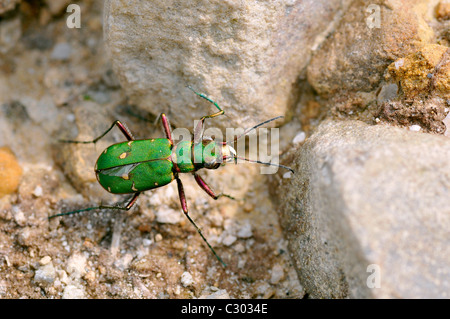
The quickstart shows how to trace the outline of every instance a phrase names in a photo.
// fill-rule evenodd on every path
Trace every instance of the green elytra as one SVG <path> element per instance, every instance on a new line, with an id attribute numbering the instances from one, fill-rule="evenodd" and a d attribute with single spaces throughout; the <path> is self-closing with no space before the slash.
<path id="1" fill-rule="evenodd" d="M 102 138 L 115 126 L 119 128 L 128 141 L 115 144 L 110 146 L 103 151 L 96 162 L 95 171 L 98 181 L 104 189 L 111 193 L 118 194 L 134 194 L 126 206 L 112 206 L 102 205 L 54 215 L 49 218 L 98 209 L 105 209 L 128 210 L 134 205 L 140 193 L 166 185 L 176 179 L 182 209 L 184 213 L 218 260 L 225 266 L 225 264 L 208 242 L 195 222 L 190 218 L 183 186 L 179 177 L 179 173 L 192 173 L 199 186 L 212 198 L 217 199 L 223 196 L 234 200 L 232 196 L 225 194 L 216 194 L 196 171 L 203 168 L 216 169 L 228 161 L 237 162 L 238 159 L 269 165 L 273 165 L 292 170 L 288 167 L 282 165 L 249 160 L 245 158 L 238 157 L 233 147 L 224 142 L 218 142 L 202 136 L 203 124 L 205 119 L 223 115 L 224 111 L 212 100 L 203 94 L 199 93 L 188 87 L 196 94 L 210 102 L 218 109 L 216 113 L 202 117 L 195 129 L 193 139 L 189 141 L 182 141 L 174 145 L 169 122 L 165 114 L 160 114 L 166 138 L 135 140 L 130 131 L 119 121 L 115 121 L 108 130 L 92 141 L 82 141 L 60 140 L 66 143 L 81 143 L 86 144 L 95 143 Z M 234 141 L 259 126 L 282 117 L 280 116 L 259 124 L 247 130 L 240 136 L 235 138 Z"/>

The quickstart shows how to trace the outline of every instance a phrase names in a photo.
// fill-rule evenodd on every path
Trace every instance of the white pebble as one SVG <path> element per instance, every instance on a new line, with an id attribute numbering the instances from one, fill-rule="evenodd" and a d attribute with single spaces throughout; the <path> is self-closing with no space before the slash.
<path id="1" fill-rule="evenodd" d="M 67 263 L 66 270 L 71 276 L 73 278 L 79 278 L 85 275 L 86 273 L 86 265 L 87 259 L 84 255 L 79 253 L 75 253 L 69 258 Z"/>
<path id="2" fill-rule="evenodd" d="M 417 132 L 421 130 L 421 127 L 418 125 L 411 125 L 409 128 L 410 131 L 414 131 Z"/>
<path id="3" fill-rule="evenodd" d="M 283 267 L 279 264 L 275 264 L 272 269 L 271 272 L 271 277 L 270 282 L 271 284 L 275 284 L 279 282 L 283 277 L 284 275 L 284 271 Z"/>
<path id="4" fill-rule="evenodd" d="M 49 263 L 45 265 L 36 270 L 34 278 L 34 281 L 41 284 L 48 285 L 54 282 L 56 278 L 56 273 L 55 268 L 54 268 L 52 263 Z"/>
<path id="5" fill-rule="evenodd" d="M 59 43 L 54 47 L 52 52 L 51 55 L 51 59 L 56 60 L 68 60 L 72 53 L 72 48 L 70 44 L 65 42 L 63 43 Z"/>
<path id="6" fill-rule="evenodd" d="M 228 290 L 223 289 L 221 290 L 219 290 L 208 295 L 203 295 L 198 298 L 200 299 L 230 299 L 230 297 L 227 291 Z"/>
<path id="7" fill-rule="evenodd" d="M 50 256 L 46 256 L 42 258 L 39 262 L 39 264 L 43 266 L 49 264 L 51 262 L 51 258 Z"/>
<path id="8" fill-rule="evenodd" d="M 292 173 L 293 172 L 289 171 L 283 174 L 283 178 L 288 179 L 290 179 L 292 177 Z"/>
<path id="9" fill-rule="evenodd" d="M 397 70 L 404 65 L 404 59 L 400 59 L 394 62 L 395 67 Z"/>
<path id="10" fill-rule="evenodd" d="M 233 235 L 226 235 L 228 236 L 224 236 L 226 237 L 222 239 L 222 244 L 226 245 L 224 246 L 229 246 L 233 244 L 237 239 L 237 237 Z"/>
<path id="11" fill-rule="evenodd" d="M 184 272 L 181 277 L 181 282 L 184 287 L 188 287 L 194 283 L 192 275 L 188 272 Z"/>
<path id="12" fill-rule="evenodd" d="M 162 240 L 163 239 L 162 235 L 158 233 L 158 234 L 155 235 L 155 241 L 158 242 Z"/>
<path id="13" fill-rule="evenodd" d="M 146 247 L 150 246 L 152 244 L 152 240 L 146 238 L 145 237 L 142 241 L 143 246 Z"/>
<path id="14" fill-rule="evenodd" d="M 74 285 L 70 284 L 66 286 L 63 293 L 62 299 L 82 299 L 86 298 L 84 291 L 84 290 Z"/>
<path id="15" fill-rule="evenodd" d="M 41 186 L 39 185 L 37 186 L 36 187 L 33 192 L 33 195 L 36 197 L 41 197 L 43 194 L 43 190 Z"/>
<path id="16" fill-rule="evenodd" d="M 176 224 L 180 222 L 182 218 L 180 217 L 182 217 L 179 211 L 177 210 L 172 209 L 168 207 L 163 207 L 155 212 L 156 218 L 157 223 L 161 223 Z"/>
<path id="17" fill-rule="evenodd" d="M 67 120 L 71 122 L 74 122 L 76 118 L 74 114 L 68 114 L 66 117 Z"/>
<path id="18" fill-rule="evenodd" d="M 242 238 L 248 238 L 252 236 L 252 228 L 251 224 L 247 219 L 242 226 L 237 232 L 237 237 Z"/>
<path id="19" fill-rule="evenodd" d="M 305 132 L 301 131 L 303 132 L 300 132 L 294 137 L 293 142 L 294 144 L 301 143 L 305 140 L 306 136 Z"/>
<path id="20" fill-rule="evenodd" d="M 13 206 L 12 209 L 12 211 L 14 219 L 19 226 L 25 226 L 27 219 L 23 211 L 21 210 L 17 206 Z"/>

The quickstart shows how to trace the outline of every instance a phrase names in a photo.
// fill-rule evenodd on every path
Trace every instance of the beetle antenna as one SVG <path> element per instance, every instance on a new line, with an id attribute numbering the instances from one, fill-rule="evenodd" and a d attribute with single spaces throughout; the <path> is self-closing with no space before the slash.
<path id="1" fill-rule="evenodd" d="M 235 159 L 238 159 L 253 163 L 256 163 L 265 165 L 269 165 L 283 168 L 288 170 L 295 174 L 295 171 L 291 168 L 287 166 L 279 164 L 268 162 L 264 162 L 257 160 L 252 160 L 242 157 L 240 157 L 236 156 Z"/>
<path id="2" fill-rule="evenodd" d="M 237 141 L 240 138 L 246 135 L 253 130 L 272 121 L 276 120 L 280 118 L 283 118 L 283 116 L 278 116 L 260 123 L 250 128 L 244 130 L 244 133 L 240 134 L 242 135 L 237 136 L 233 139 L 233 143 Z M 225 144 L 229 144 L 228 142 Z"/>

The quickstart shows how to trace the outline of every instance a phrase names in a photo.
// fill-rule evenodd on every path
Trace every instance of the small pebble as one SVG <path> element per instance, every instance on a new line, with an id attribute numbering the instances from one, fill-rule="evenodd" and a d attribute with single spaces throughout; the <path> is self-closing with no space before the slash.
<path id="1" fill-rule="evenodd" d="M 15 206 L 13 206 L 11 212 L 12 210 L 13 217 L 16 222 L 19 226 L 25 226 L 27 221 L 27 219 L 24 213 L 19 207 Z"/>
<path id="2" fill-rule="evenodd" d="M 36 187 L 33 192 L 33 195 L 36 197 L 41 197 L 43 194 L 43 190 L 41 186 L 39 185 L 37 186 Z"/>
<path id="3" fill-rule="evenodd" d="M 181 219 L 182 216 L 179 211 L 172 209 L 168 207 L 162 207 L 162 208 L 158 210 L 155 212 L 156 220 L 159 223 L 176 224 L 180 222 L 182 218 Z"/>
<path id="4" fill-rule="evenodd" d="M 237 237 L 233 235 L 226 235 L 228 236 L 224 236 L 226 237 L 222 239 L 222 244 L 226 246 L 229 246 L 233 244 L 237 239 Z"/>
<path id="5" fill-rule="evenodd" d="M 156 242 L 160 242 L 163 238 L 162 235 L 158 233 L 158 234 L 155 235 L 155 240 Z"/>
<path id="6" fill-rule="evenodd" d="M 152 244 L 152 240 L 146 238 L 145 237 L 142 241 L 143 246 L 146 247 L 150 246 Z M 156 237 L 155 235 L 155 239 L 156 241 Z M 161 234 L 156 234 L 159 235 Z"/>
<path id="7" fill-rule="evenodd" d="M 89 271 L 84 277 L 85 280 L 91 283 L 95 281 L 96 275 L 94 271 Z"/>
<path id="8" fill-rule="evenodd" d="M 51 258 L 50 256 L 46 256 L 42 258 L 39 262 L 39 264 L 43 266 L 49 264 L 51 262 Z"/>
<path id="9" fill-rule="evenodd" d="M 12 151 L 7 147 L 0 147 L 0 197 L 14 192 L 17 190 L 22 174 L 22 169 Z"/>
<path id="10" fill-rule="evenodd" d="M 79 278 L 85 275 L 86 273 L 86 268 L 85 270 L 87 259 L 84 255 L 79 253 L 74 253 L 68 260 L 66 268 L 67 273 L 71 275 L 72 278 Z"/>
<path id="11" fill-rule="evenodd" d="M 411 125 L 409 128 L 410 131 L 414 131 L 417 132 L 421 130 L 421 127 L 418 125 Z"/>
<path id="12" fill-rule="evenodd" d="M 194 281 L 192 275 L 188 272 L 184 272 L 181 277 L 181 282 L 184 287 L 188 287 L 192 285 Z"/>
<path id="13" fill-rule="evenodd" d="M 49 263 L 45 265 L 36 270 L 34 278 L 34 282 L 46 285 L 52 284 L 55 281 L 57 273 L 56 274 L 55 268 L 54 268 L 52 263 Z"/>
<path id="14" fill-rule="evenodd" d="M 71 284 L 70 284 L 66 286 L 63 293 L 62 299 L 85 299 L 86 297 L 83 289 Z"/>
<path id="15" fill-rule="evenodd" d="M 72 48 L 70 44 L 65 42 L 61 43 L 59 43 L 55 45 L 51 54 L 51 59 L 64 61 L 69 59 L 72 53 Z"/>
<path id="16" fill-rule="evenodd" d="M 285 179 L 290 179 L 292 177 L 292 173 L 293 172 L 289 171 L 285 173 L 284 172 L 283 177 Z"/>
<path id="17" fill-rule="evenodd" d="M 294 144 L 301 143 L 305 140 L 306 136 L 306 133 L 302 131 L 303 132 L 300 132 L 294 137 L 293 142 Z"/>
<path id="18" fill-rule="evenodd" d="M 404 65 L 404 59 L 400 59 L 396 61 L 395 60 L 394 66 L 395 64 L 395 67 L 397 70 Z"/>
<path id="19" fill-rule="evenodd" d="M 198 298 L 201 299 L 230 299 L 230 297 L 227 291 L 228 290 L 222 289 L 207 295 L 203 295 Z"/>
<path id="20" fill-rule="evenodd" d="M 275 264 L 272 269 L 271 272 L 271 277 L 270 282 L 271 284 L 275 284 L 279 282 L 283 277 L 284 275 L 284 271 L 283 267 L 279 264 Z"/>
<path id="21" fill-rule="evenodd" d="M 236 233 L 237 237 L 242 238 L 249 238 L 253 235 L 252 232 L 252 228 L 251 224 L 247 219 L 244 223 Z"/>

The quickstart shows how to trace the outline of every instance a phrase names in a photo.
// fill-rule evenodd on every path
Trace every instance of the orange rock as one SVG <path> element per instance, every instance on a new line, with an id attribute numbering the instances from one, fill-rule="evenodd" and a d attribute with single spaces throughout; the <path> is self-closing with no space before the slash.
<path id="1" fill-rule="evenodd" d="M 397 60 L 388 67 L 389 73 L 396 82 L 400 82 L 403 91 L 407 97 L 414 97 L 420 94 L 430 94 L 434 92 L 438 94 L 441 98 L 446 98 L 450 97 L 450 53 L 449 49 L 445 46 L 434 44 L 429 44 L 424 46 L 416 52 L 403 58 Z"/>
<path id="2" fill-rule="evenodd" d="M 22 174 L 22 169 L 12 151 L 7 147 L 0 147 L 0 197 L 14 192 L 17 190 Z"/>
<path id="3" fill-rule="evenodd" d="M 436 17 L 439 20 L 449 20 L 450 18 L 450 3 L 448 3 L 440 2 L 436 7 L 435 9 Z"/>

